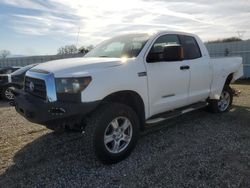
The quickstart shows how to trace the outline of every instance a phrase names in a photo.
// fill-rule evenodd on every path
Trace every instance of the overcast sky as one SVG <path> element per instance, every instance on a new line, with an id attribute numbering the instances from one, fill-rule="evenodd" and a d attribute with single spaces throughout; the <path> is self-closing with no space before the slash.
<path id="1" fill-rule="evenodd" d="M 188 1 L 176 0 L 0 0 L 0 49 L 8 49 L 13 54 L 33 55 L 38 54 L 55 54 L 60 46 L 68 44 L 76 44 L 78 32 L 80 30 L 78 46 L 91 44 L 95 45 L 105 39 L 116 35 L 131 32 L 151 32 L 157 30 L 175 30 L 195 33 L 199 35 L 204 41 L 234 36 L 238 36 L 238 30 L 244 39 L 250 38 L 250 0 L 192 0 Z"/>

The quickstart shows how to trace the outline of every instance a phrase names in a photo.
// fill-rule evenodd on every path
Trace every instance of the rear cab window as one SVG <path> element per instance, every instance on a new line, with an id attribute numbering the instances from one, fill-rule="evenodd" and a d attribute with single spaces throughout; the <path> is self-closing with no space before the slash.
<path id="1" fill-rule="evenodd" d="M 202 57 L 200 49 L 198 44 L 195 38 L 191 36 L 183 35 L 181 35 L 179 36 L 182 44 L 182 46 L 184 50 L 184 59 L 188 60 L 192 59 L 196 59 Z"/>

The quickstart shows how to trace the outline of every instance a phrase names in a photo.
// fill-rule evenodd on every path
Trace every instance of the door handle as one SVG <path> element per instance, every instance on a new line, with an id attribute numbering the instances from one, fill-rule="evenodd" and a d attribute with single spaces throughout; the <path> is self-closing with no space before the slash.
<path id="1" fill-rule="evenodd" d="M 190 66 L 186 65 L 182 66 L 181 65 L 180 70 L 185 70 L 190 69 Z"/>

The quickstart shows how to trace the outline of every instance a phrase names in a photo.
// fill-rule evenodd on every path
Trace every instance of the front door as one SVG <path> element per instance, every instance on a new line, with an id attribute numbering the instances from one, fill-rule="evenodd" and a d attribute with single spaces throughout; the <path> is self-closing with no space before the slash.
<path id="1" fill-rule="evenodd" d="M 159 61 L 149 62 L 147 57 L 146 63 L 148 84 L 149 102 L 150 109 L 149 110 L 151 116 L 156 114 L 170 110 L 187 105 L 189 85 L 190 75 L 190 71 L 187 66 L 186 61 L 162 61 L 160 57 Z M 160 36 L 156 39 L 149 52 L 148 57 L 150 53 L 159 54 L 159 57 L 163 53 L 164 46 L 176 44 L 180 44 L 179 36 L 172 34 L 168 34 Z M 158 56 L 154 57 L 157 59 Z"/>

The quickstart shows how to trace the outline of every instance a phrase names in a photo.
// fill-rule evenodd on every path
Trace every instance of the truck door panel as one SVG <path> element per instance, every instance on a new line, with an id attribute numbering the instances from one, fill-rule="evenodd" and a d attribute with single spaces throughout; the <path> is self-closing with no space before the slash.
<path id="1" fill-rule="evenodd" d="M 187 66 L 184 61 L 160 61 L 151 63 L 147 62 L 146 64 L 148 84 L 150 113 L 152 115 L 177 108 L 183 106 L 187 104 L 189 84 L 190 74 L 190 70 L 185 68 L 180 68 L 183 66 Z M 165 45 L 174 44 L 180 44 L 178 36 L 173 34 L 166 34 L 168 35 L 163 35 L 157 38 L 151 48 L 149 53 L 157 53 L 162 51 Z"/>

